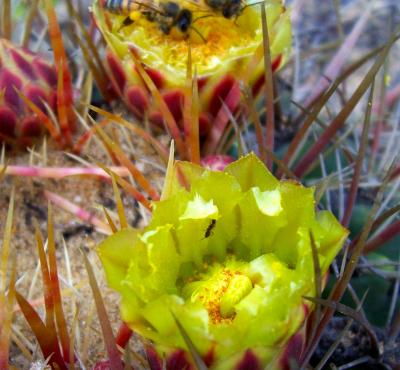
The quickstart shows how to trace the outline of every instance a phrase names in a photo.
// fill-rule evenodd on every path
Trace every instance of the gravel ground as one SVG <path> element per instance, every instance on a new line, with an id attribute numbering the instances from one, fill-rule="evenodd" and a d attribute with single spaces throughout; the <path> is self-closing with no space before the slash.
<path id="1" fill-rule="evenodd" d="M 113 212 L 117 212 L 111 184 L 100 180 L 76 177 L 62 180 L 15 178 L 6 178 L 0 185 L 0 225 L 4 225 L 12 186 L 16 190 L 14 224 L 12 245 L 13 253 L 16 253 L 18 270 L 18 291 L 34 302 L 38 302 L 39 313 L 43 314 L 42 285 L 38 265 L 38 258 L 34 236 L 34 225 L 37 220 L 44 237 L 47 233 L 47 202 L 43 193 L 45 189 L 60 195 L 91 212 L 103 219 L 102 213 L 97 210 L 102 205 Z M 69 323 L 72 323 L 75 308 L 79 306 L 79 320 L 77 340 L 78 348 L 86 336 L 90 336 L 90 350 L 86 364 L 90 366 L 106 356 L 97 318 L 95 314 L 89 333 L 85 328 L 88 316 L 93 308 L 93 301 L 81 255 L 81 249 L 88 255 L 94 267 L 103 297 L 115 331 L 119 325 L 117 295 L 107 288 L 99 261 L 93 250 L 97 244 L 103 240 L 105 236 L 65 211 L 54 207 L 55 228 L 57 240 L 57 254 L 61 287 L 63 291 L 64 305 Z M 37 164 L 56 167 L 77 166 L 76 162 L 70 159 L 63 153 L 51 147 L 47 151 L 48 160 Z M 144 223 L 141 212 L 133 199 L 123 195 L 123 202 L 129 222 L 134 227 L 143 227 Z M 11 349 L 11 363 L 19 369 L 30 367 L 28 362 L 14 344 Z M 22 331 L 32 345 L 31 349 L 35 348 L 32 336 L 21 314 L 16 311 L 14 329 Z M 146 177 L 153 179 L 154 184 L 161 186 L 162 172 L 151 165 L 145 164 L 141 166 Z M 134 141 L 137 158 L 146 158 L 159 163 L 158 159 L 148 148 Z M 7 156 L 12 164 L 26 164 L 29 160 L 28 155 L 21 153 L 14 155 Z M 104 163 L 108 163 L 108 159 L 94 144 L 85 153 L 98 158 Z M 66 248 L 62 247 L 64 238 Z M 66 267 L 69 260 L 70 270 Z"/>

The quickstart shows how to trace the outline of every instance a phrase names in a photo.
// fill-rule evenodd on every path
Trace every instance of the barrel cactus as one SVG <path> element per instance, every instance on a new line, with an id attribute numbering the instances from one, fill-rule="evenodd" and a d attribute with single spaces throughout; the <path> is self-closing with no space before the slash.
<path id="1" fill-rule="evenodd" d="M 192 25 L 186 33 L 178 32 L 176 25 L 166 34 L 157 22 L 148 20 L 147 16 L 136 16 L 135 21 L 129 26 L 123 26 L 126 15 L 108 12 L 101 4 L 114 3 L 104 0 L 94 4 L 93 11 L 97 24 L 109 46 L 109 51 L 106 58 L 112 80 L 115 88 L 135 115 L 141 119 L 145 118 L 159 126 L 164 126 L 165 115 L 138 68 L 137 61 L 141 62 L 150 79 L 159 91 L 179 127 L 183 129 L 185 90 L 188 84 L 187 80 L 189 46 L 191 55 L 192 74 L 197 74 L 199 95 L 199 123 L 200 135 L 205 136 L 214 124 L 223 105 L 233 112 L 239 109 L 243 85 L 252 90 L 254 97 L 260 90 L 264 81 L 264 69 L 262 41 L 263 37 L 260 5 L 248 6 L 235 17 L 227 18 L 217 11 L 206 5 L 213 2 L 182 1 L 178 3 L 192 12 Z M 272 67 L 276 69 L 283 65 L 287 58 L 291 42 L 291 33 L 289 15 L 281 0 L 266 0 L 265 5 L 270 38 Z"/>
<path id="2" fill-rule="evenodd" d="M 187 162 L 175 162 L 172 177 L 166 183 L 162 199 L 153 203 L 151 223 L 143 230 L 124 229 L 112 235 L 97 248 L 109 285 L 121 294 L 121 312 L 123 320 L 134 330 L 155 344 L 148 354 L 152 369 L 163 369 L 161 358 L 165 358 L 168 370 L 194 369 L 187 342 L 182 335 L 182 328 L 208 367 L 215 370 L 246 369 L 287 369 L 290 359 L 298 357 L 303 347 L 306 320 L 313 307 L 303 296 L 315 296 L 315 269 L 313 261 L 312 235 L 317 250 L 322 274 L 326 274 L 329 266 L 344 242 L 347 232 L 329 211 L 315 211 L 314 190 L 292 181 L 278 181 L 254 154 L 249 155 L 227 165 L 223 171 L 215 171 Z"/>
<path id="3" fill-rule="evenodd" d="M 47 112 L 45 104 L 54 109 L 56 102 L 57 80 L 57 74 L 54 65 L 48 62 L 39 55 L 22 48 L 17 47 L 10 42 L 4 39 L 0 39 L 0 140 L 12 145 L 22 146 L 31 145 L 35 138 L 40 137 L 45 131 L 44 126 L 36 114 L 31 110 L 18 93 L 22 93 L 28 100 L 32 102 L 44 112 Z"/>

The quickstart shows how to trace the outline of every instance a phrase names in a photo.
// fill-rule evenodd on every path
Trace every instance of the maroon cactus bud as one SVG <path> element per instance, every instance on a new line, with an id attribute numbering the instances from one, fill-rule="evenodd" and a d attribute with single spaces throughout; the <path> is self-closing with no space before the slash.
<path id="1" fill-rule="evenodd" d="M 4 107 L 0 107 L 0 133 L 8 137 L 14 137 L 15 135 L 15 130 L 17 122 L 17 117 L 15 113 L 10 109 L 6 107 L 2 106 Z"/>

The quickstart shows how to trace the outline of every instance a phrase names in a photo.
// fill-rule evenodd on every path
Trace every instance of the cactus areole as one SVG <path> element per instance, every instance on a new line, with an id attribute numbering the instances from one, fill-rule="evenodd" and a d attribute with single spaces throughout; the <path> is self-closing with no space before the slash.
<path id="1" fill-rule="evenodd" d="M 168 369 L 194 369 L 188 348 L 177 321 L 186 333 L 210 369 L 264 369 L 267 364 L 272 369 L 287 369 L 289 358 L 302 351 L 304 322 L 312 307 L 302 296 L 315 296 L 315 273 L 311 240 L 311 233 L 318 253 L 321 272 L 325 273 L 345 240 L 347 232 L 329 211 L 315 212 L 314 190 L 292 181 L 277 181 L 253 153 L 226 166 L 223 171 L 214 171 L 186 162 L 175 162 L 172 180 L 167 181 L 163 199 L 153 203 L 152 221 L 144 230 L 124 229 L 111 236 L 100 245 L 98 250 L 110 286 L 121 294 L 121 312 L 123 320 L 134 330 L 154 343 L 156 349 L 150 353 L 152 369 L 162 368 L 157 358 L 166 357 Z"/>
<path id="2" fill-rule="evenodd" d="M 114 86 L 134 113 L 140 117 L 147 116 L 151 122 L 161 125 L 163 118 L 152 98 L 147 84 L 138 70 L 137 61 L 141 63 L 156 87 L 160 92 L 177 123 L 182 120 L 182 102 L 184 98 L 184 91 L 188 86 L 188 64 L 192 67 L 191 74 L 196 76 L 198 80 L 200 112 L 200 134 L 204 134 L 213 122 L 223 103 L 233 112 L 238 106 L 242 87 L 252 89 L 253 95 L 257 95 L 264 83 L 263 38 L 260 3 L 247 7 L 244 2 L 240 3 L 242 8 L 237 17 L 227 18 L 208 5 L 219 1 L 180 1 L 175 2 L 183 9 L 188 8 L 193 16 L 191 26 L 183 33 L 176 24 L 165 34 L 159 20 L 149 20 L 149 16 L 144 15 L 146 7 L 135 13 L 133 24 L 124 26 L 127 14 L 116 14 L 95 2 L 93 6 L 93 12 L 98 25 L 110 49 L 107 62 Z M 265 4 L 269 33 L 271 58 L 273 71 L 283 65 L 289 54 L 291 42 L 291 31 L 289 13 L 283 5 L 281 0 L 266 0 Z M 120 2 L 125 5 L 130 2 Z"/>

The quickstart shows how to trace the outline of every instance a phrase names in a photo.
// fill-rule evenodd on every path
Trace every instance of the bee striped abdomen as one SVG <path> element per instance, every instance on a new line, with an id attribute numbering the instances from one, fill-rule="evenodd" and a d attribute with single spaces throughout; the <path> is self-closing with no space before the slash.
<path id="1" fill-rule="evenodd" d="M 108 11 L 112 13 L 119 14 L 124 14 L 126 15 L 140 8 L 140 6 L 136 1 L 132 0 L 103 0 L 101 3 L 102 7 Z"/>

